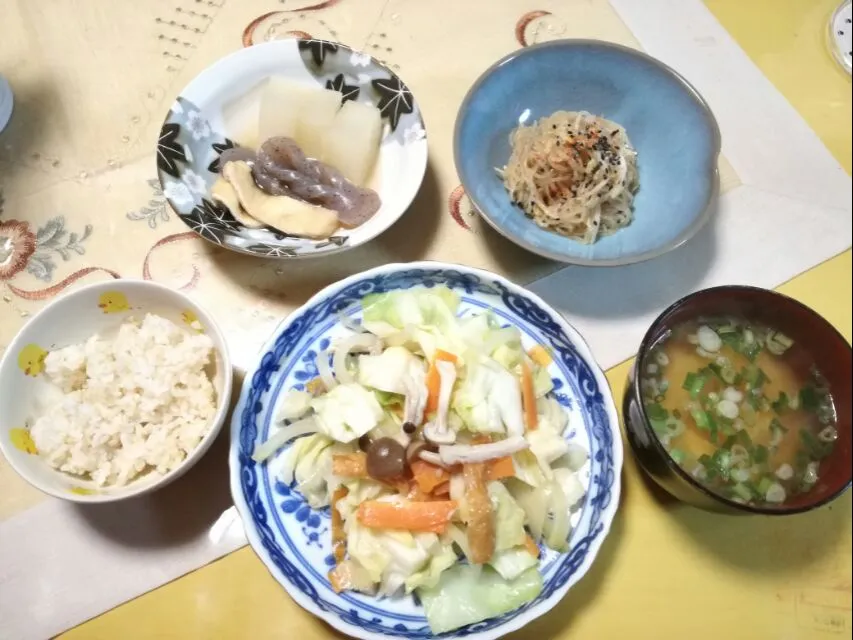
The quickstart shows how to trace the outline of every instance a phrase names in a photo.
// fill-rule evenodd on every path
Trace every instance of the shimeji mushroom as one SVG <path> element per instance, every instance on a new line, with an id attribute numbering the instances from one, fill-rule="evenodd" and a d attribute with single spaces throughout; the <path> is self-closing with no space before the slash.
<path id="1" fill-rule="evenodd" d="M 456 440 L 456 434 L 450 427 L 448 423 L 448 413 L 452 391 L 457 375 L 455 364 L 447 361 L 437 360 L 435 364 L 439 374 L 440 386 L 436 415 L 433 421 L 429 422 L 424 426 L 423 433 L 427 440 L 436 444 L 453 444 Z"/>
<path id="2" fill-rule="evenodd" d="M 441 462 L 446 465 L 478 463 L 511 455 L 517 452 L 528 448 L 529 444 L 523 436 L 512 436 L 503 440 L 484 444 L 474 445 L 457 444 L 440 446 L 438 453 Z"/>

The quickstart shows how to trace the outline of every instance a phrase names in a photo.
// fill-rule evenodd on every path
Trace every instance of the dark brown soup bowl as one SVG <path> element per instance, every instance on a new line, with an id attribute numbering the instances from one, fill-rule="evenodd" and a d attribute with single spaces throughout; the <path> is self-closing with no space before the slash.
<path id="1" fill-rule="evenodd" d="M 635 364 L 630 374 L 623 401 L 623 414 L 627 439 L 643 469 L 662 488 L 681 501 L 706 510 L 737 514 L 787 515 L 811 510 L 832 501 L 851 487 L 851 389 L 853 385 L 853 362 L 850 345 L 826 320 L 804 305 L 786 296 L 764 289 L 742 286 L 724 286 L 703 290 L 682 298 L 667 309 L 655 320 L 643 338 Z M 703 317 L 715 317 L 734 316 L 781 331 L 805 348 L 812 356 L 817 367 L 829 383 L 837 414 L 838 439 L 830 456 L 822 460 L 818 483 L 808 492 L 793 496 L 780 506 L 756 506 L 739 503 L 712 492 L 673 461 L 655 434 L 644 409 L 637 372 L 643 371 L 648 351 L 670 331 L 683 323 Z"/>

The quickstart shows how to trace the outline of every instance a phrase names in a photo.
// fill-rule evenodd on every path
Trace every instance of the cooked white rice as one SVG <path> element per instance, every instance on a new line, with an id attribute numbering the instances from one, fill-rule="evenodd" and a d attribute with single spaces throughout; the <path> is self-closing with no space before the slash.
<path id="1" fill-rule="evenodd" d="M 46 378 L 58 389 L 42 398 L 43 409 L 31 429 L 31 436 L 38 451 L 52 467 L 68 473 L 90 478 L 99 485 L 124 485 L 147 471 L 164 474 L 177 467 L 209 431 L 216 408 L 214 387 L 204 369 L 213 359 L 213 343 L 207 335 L 188 333 L 167 319 L 149 313 L 140 324 L 131 320 L 122 324 L 114 338 L 92 337 L 85 344 L 74 345 L 49 353 L 45 361 Z"/>

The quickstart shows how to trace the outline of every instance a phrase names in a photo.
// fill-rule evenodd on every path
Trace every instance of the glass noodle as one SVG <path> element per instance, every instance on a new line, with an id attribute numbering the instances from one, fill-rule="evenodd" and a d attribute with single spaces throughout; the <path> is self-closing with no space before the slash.
<path id="1" fill-rule="evenodd" d="M 624 129 L 618 124 L 585 112 L 559 111 L 528 126 L 519 126 L 510 134 L 511 154 L 505 168 L 497 170 L 510 196 L 537 225 L 587 244 L 595 242 L 599 237 L 609 235 L 630 224 L 633 217 L 632 209 L 634 194 L 639 187 L 637 156 Z"/>

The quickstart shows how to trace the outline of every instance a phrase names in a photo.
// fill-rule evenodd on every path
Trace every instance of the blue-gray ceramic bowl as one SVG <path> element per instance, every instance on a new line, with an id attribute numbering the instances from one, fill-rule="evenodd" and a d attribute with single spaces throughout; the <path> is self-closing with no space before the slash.
<path id="1" fill-rule="evenodd" d="M 710 219 L 718 186 L 717 161 L 720 149 L 720 132 L 711 110 L 695 89 L 671 68 L 641 52 L 610 43 L 591 40 L 558 40 L 519 50 L 498 61 L 477 80 L 467 94 L 457 116 L 454 138 L 455 164 L 464 189 L 485 220 L 505 237 L 533 252 L 558 261 L 591 266 L 613 266 L 634 263 L 659 256 L 687 242 Z M 559 110 L 584 110 L 622 124 L 638 154 L 640 185 L 634 204 L 634 220 L 629 226 L 589 246 L 541 228 L 512 203 L 494 169 L 505 165 L 510 153 L 509 133 L 522 122 L 530 123 Z"/>

